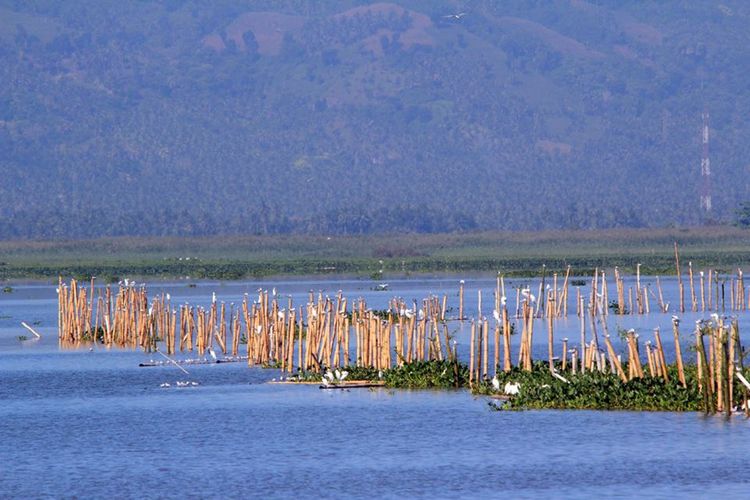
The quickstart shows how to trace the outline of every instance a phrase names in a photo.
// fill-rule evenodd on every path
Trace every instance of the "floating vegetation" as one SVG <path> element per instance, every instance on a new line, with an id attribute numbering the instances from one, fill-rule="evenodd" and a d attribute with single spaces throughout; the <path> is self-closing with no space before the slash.
<path id="1" fill-rule="evenodd" d="M 13 288 L 10 286 L 6 286 L 2 288 L 3 293 L 11 293 L 13 292 Z"/>
<path id="2" fill-rule="evenodd" d="M 703 409 L 703 399 L 695 382 L 695 367 L 691 367 L 689 374 L 690 385 L 686 388 L 682 386 L 677 378 L 677 366 L 669 366 L 669 372 L 675 376 L 669 380 L 659 377 L 639 377 L 623 382 L 617 375 L 610 372 L 593 371 L 564 375 L 565 382 L 552 375 L 546 363 L 537 362 L 530 373 L 516 368 L 510 372 L 502 372 L 497 375 L 500 387 L 504 387 L 507 382 L 520 384 L 518 393 L 509 397 L 506 404 L 495 407 L 505 409 L 585 409 L 608 410 L 671 411 L 698 411 Z M 492 394 L 496 392 L 492 386 L 491 381 L 487 381 L 477 388 L 476 392 L 482 394 Z"/>
<path id="3" fill-rule="evenodd" d="M 23 342 L 28 340 L 28 337 L 24 335 L 18 335 L 16 338 L 18 341 Z"/>
<path id="4" fill-rule="evenodd" d="M 468 366 L 457 362 L 445 360 L 432 360 L 430 361 L 417 361 L 404 364 L 383 370 L 367 367 L 347 366 L 333 372 L 325 371 L 334 374 L 334 378 L 330 381 L 335 383 L 335 372 L 346 372 L 346 381 L 384 382 L 385 387 L 406 389 L 451 388 L 463 388 L 468 387 Z M 288 381 L 309 382 L 321 382 L 321 374 L 314 372 L 308 372 L 289 378 Z"/>

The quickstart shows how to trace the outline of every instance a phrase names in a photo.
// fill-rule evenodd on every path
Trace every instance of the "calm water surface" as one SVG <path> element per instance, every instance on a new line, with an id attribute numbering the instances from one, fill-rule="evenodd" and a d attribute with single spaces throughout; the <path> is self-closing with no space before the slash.
<path id="1" fill-rule="evenodd" d="M 716 497 L 720 495 L 747 496 L 750 423 L 743 418 L 724 419 L 693 414 L 567 411 L 492 412 L 484 399 L 462 392 L 368 390 L 322 391 L 316 387 L 267 384 L 280 373 L 236 364 L 188 366 L 189 377 L 173 367 L 138 368 L 138 363 L 153 357 L 142 353 L 100 349 L 62 352 L 56 346 L 56 299 L 53 285 L 18 285 L 11 294 L 0 294 L 0 497 L 260 497 L 264 498 L 373 497 L 500 497 L 523 498 L 576 497 Z M 174 302 L 208 303 L 214 290 L 221 300 L 238 302 L 262 285 L 293 296 L 296 303 L 304 302 L 310 289 L 332 294 L 341 288 L 347 296 L 365 296 L 372 307 L 383 308 L 392 295 L 418 300 L 430 293 L 447 293 L 454 306 L 457 280 L 451 278 L 392 281 L 390 292 L 373 292 L 369 281 L 298 281 L 237 283 L 156 284 L 149 287 L 151 292 L 170 291 Z M 646 339 L 653 327 L 660 326 L 671 337 L 670 315 L 652 314 L 647 317 L 612 318 L 610 327 L 635 327 Z M 476 307 L 475 289 L 482 288 L 490 298 L 494 280 L 467 280 L 467 311 Z M 15 337 L 25 334 L 19 321 L 35 322 L 44 338 L 37 343 L 20 343 Z M 578 319 L 559 322 L 557 335 L 578 338 Z M 546 334 L 541 325 L 536 342 L 541 356 L 546 348 Z M 177 388 L 176 380 L 197 380 L 199 387 Z M 458 330 L 459 349 L 468 343 L 465 330 Z M 686 326 L 703 314 L 682 314 Z M 664 286 L 673 297 L 673 282 Z"/>

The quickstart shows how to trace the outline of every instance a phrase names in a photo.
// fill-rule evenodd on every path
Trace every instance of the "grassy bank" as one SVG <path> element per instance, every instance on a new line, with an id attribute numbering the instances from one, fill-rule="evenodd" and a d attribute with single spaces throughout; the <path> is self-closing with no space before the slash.
<path id="1" fill-rule="evenodd" d="M 114 238 L 80 241 L 0 241 L 0 279 L 83 277 L 94 275 L 104 280 L 128 277 L 211 279 L 236 279 L 288 275 L 350 274 L 379 279 L 384 276 L 424 273 L 502 272 L 508 276 L 537 274 L 544 263 L 549 271 L 561 272 L 570 264 L 577 275 L 588 274 L 595 268 L 618 266 L 628 273 L 640 262 L 643 274 L 670 274 L 674 272 L 673 243 L 678 241 L 683 261 L 692 260 L 695 266 L 731 270 L 750 259 L 750 231 L 727 227 L 704 227 L 684 229 L 628 229 L 593 231 L 494 232 L 421 235 L 417 234 L 349 237 L 295 236 L 176 238 Z"/>

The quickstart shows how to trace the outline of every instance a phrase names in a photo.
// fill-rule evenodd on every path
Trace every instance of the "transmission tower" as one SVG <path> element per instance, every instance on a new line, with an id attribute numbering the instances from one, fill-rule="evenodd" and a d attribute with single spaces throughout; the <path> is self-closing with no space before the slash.
<path id="1" fill-rule="evenodd" d="M 703 125 L 702 128 L 702 146 L 701 169 L 702 187 L 701 192 L 700 203 L 701 211 L 707 220 L 710 216 L 712 208 L 711 189 L 711 180 L 710 182 L 711 173 L 709 153 L 709 115 L 707 110 L 704 110 L 702 114 Z"/>

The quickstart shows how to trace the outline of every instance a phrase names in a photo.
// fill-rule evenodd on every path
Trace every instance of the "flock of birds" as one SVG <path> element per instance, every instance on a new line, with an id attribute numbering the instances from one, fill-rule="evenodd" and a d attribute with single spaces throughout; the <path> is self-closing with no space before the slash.
<path id="1" fill-rule="evenodd" d="M 347 376 L 348 376 L 349 372 L 345 370 L 342 371 L 337 369 L 332 373 L 330 369 L 326 371 L 326 372 L 322 378 L 322 385 L 325 387 L 329 387 L 337 385 L 343 383 Z"/>
<path id="2" fill-rule="evenodd" d="M 197 382 L 193 381 L 176 381 L 174 385 L 177 387 L 195 387 L 201 385 Z M 165 381 L 165 383 L 160 384 L 159 388 L 169 388 L 173 385 Z"/>

